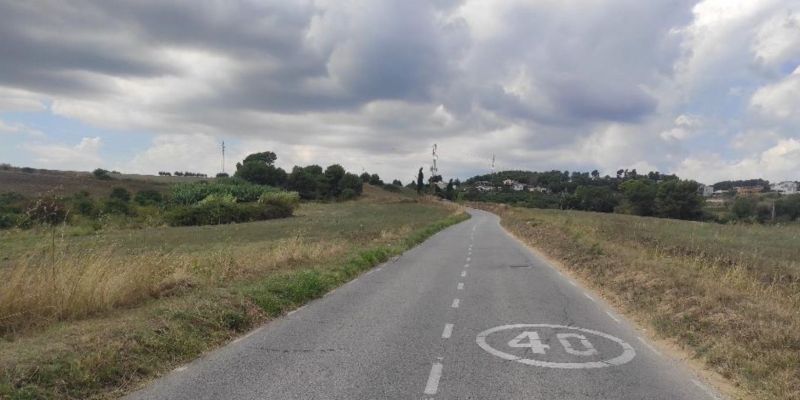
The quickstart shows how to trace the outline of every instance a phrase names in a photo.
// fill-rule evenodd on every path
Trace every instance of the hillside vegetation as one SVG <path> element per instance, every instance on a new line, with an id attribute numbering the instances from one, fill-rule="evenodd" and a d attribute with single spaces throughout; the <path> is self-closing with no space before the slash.
<path id="1" fill-rule="evenodd" d="M 140 229 L 112 229 L 89 234 L 75 234 L 70 227 L 0 231 L 0 398 L 21 399 L 63 399 L 112 398 L 131 390 L 144 381 L 169 370 L 275 316 L 280 315 L 357 276 L 361 272 L 417 244 L 435 232 L 467 217 L 460 209 L 427 198 L 395 193 L 366 185 L 359 201 L 301 204 L 292 218 L 237 224 L 190 227 L 148 227 Z"/>
<path id="2" fill-rule="evenodd" d="M 673 340 L 707 365 L 740 386 L 755 399 L 800 399 L 800 258 L 800 226 L 723 225 L 611 214 L 518 208 L 478 204 L 500 215 L 504 226 L 527 243 L 561 262 L 575 274 L 606 295 L 614 303 L 653 328 L 660 336 Z"/>

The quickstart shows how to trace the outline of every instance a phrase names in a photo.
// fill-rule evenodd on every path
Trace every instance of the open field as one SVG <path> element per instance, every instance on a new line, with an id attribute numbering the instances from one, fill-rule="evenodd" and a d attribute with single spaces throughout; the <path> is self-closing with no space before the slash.
<path id="1" fill-rule="evenodd" d="M 31 172 L 23 172 L 19 169 L 5 170 L 0 169 L 0 193 L 10 192 L 12 191 L 28 197 L 35 197 L 45 195 L 58 195 L 63 196 L 72 195 L 81 191 L 86 191 L 95 197 L 107 197 L 114 187 L 123 187 L 133 193 L 143 190 L 155 190 L 161 192 L 169 190 L 169 184 L 184 182 L 192 182 L 205 179 L 196 177 L 168 177 L 144 175 L 120 174 L 112 174 L 112 180 L 101 180 L 96 178 L 89 172 L 35 170 Z"/>
<path id="2" fill-rule="evenodd" d="M 505 227 L 521 239 L 558 261 L 634 318 L 655 330 L 658 336 L 672 341 L 741 388 L 755 399 L 800 399 L 800 245 L 800 226 L 724 225 L 599 213 L 517 208 L 479 204 L 477 206 L 499 214 Z"/>
<path id="3" fill-rule="evenodd" d="M 0 273 L 0 398 L 112 398 L 206 351 L 349 280 L 366 269 L 418 243 L 441 228 L 465 218 L 459 209 L 432 201 L 367 187 L 361 200 L 339 203 L 309 203 L 302 205 L 293 218 L 232 225 L 180 228 L 159 227 L 134 230 L 111 230 L 89 235 L 69 235 L 69 227 L 53 236 L 47 231 L 7 231 L 0 236 L 0 251 L 4 259 Z"/>

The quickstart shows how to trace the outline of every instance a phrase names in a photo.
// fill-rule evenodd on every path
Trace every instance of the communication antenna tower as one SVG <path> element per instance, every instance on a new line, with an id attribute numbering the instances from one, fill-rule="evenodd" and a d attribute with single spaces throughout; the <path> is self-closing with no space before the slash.
<path id="1" fill-rule="evenodd" d="M 432 164 L 430 168 L 431 176 L 432 177 L 434 177 L 438 175 L 438 170 L 437 163 L 438 157 L 437 150 L 437 146 L 438 145 L 434 144 L 432 150 Z"/>

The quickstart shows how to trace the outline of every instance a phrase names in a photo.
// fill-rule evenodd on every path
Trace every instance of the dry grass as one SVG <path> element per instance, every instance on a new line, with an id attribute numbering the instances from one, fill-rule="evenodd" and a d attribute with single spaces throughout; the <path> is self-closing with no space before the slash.
<path id="1" fill-rule="evenodd" d="M 18 261 L 13 267 L 0 271 L 0 333 L 44 325 L 55 321 L 81 318 L 117 308 L 130 307 L 149 299 L 178 294 L 183 290 L 199 286 L 217 285 L 259 275 L 279 268 L 285 270 L 302 263 L 311 263 L 341 256 L 348 248 L 342 240 L 311 242 L 296 236 L 265 245 L 249 244 L 218 249 L 200 254 L 184 253 L 168 253 L 149 251 L 133 255 L 121 255 L 118 250 L 111 248 L 70 251 L 59 250 L 54 257 L 46 253 L 36 252 Z M 396 233 L 384 229 L 384 237 L 397 237 Z M 408 232 L 410 228 L 404 227 L 399 231 Z"/>
<path id="2" fill-rule="evenodd" d="M 54 248 L 50 231 L 9 231 L 0 236 L 0 328 L 0 399 L 60 399 L 117 398 L 141 383 L 194 358 L 269 319 L 282 314 L 355 277 L 367 269 L 415 245 L 436 232 L 465 218 L 450 207 L 435 206 L 406 195 L 385 195 L 381 189 L 375 197 L 335 204 L 309 203 L 302 206 L 294 218 L 220 226 L 103 231 L 93 235 L 57 234 Z"/>
<path id="3" fill-rule="evenodd" d="M 501 216 L 504 226 L 531 245 L 560 261 L 629 313 L 653 327 L 660 336 L 672 340 L 756 399 L 800 399 L 800 239 L 800 226 L 732 226 L 607 214 L 511 208 L 488 206 Z"/>

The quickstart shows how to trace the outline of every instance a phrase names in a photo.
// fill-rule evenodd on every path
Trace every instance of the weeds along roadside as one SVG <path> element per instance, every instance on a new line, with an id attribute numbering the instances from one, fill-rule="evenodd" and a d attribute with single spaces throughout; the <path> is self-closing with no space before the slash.
<path id="1" fill-rule="evenodd" d="M 263 322 L 301 305 L 352 279 L 360 273 L 420 243 L 438 231 L 470 217 L 458 208 L 452 208 L 449 216 L 424 228 L 411 231 L 385 232 L 386 236 L 394 236 L 390 243 L 349 250 L 339 242 L 341 255 L 333 265 L 325 264 L 329 259 L 330 243 L 321 244 L 315 251 L 301 241 L 284 247 L 282 259 L 306 258 L 296 268 L 264 275 L 263 265 L 256 270 L 243 271 L 226 254 L 220 254 L 220 260 L 228 260 L 232 268 L 214 268 L 205 275 L 180 263 L 171 272 L 143 273 L 148 277 L 170 277 L 156 284 L 137 283 L 135 293 L 146 293 L 154 287 L 164 291 L 160 300 L 141 300 L 140 306 L 129 310 L 116 310 L 110 317 L 61 323 L 45 330 L 42 334 L 18 337 L 11 342 L 0 343 L 0 398 L 113 398 L 136 387 L 139 383 L 171 369 Z M 111 281 L 99 295 L 73 295 L 74 310 L 80 310 L 88 302 L 80 298 L 105 299 L 94 304 L 109 304 L 114 287 L 138 278 L 122 276 Z M 90 287 L 92 272 L 80 275 L 64 287 Z M 214 285 L 213 281 L 231 279 L 226 273 L 236 274 L 239 278 L 234 285 Z M 177 293 L 191 285 L 196 285 L 179 296 L 172 296 L 170 292 Z M 96 266 L 88 271 L 94 271 L 103 266 L 102 256 Z M 310 264 L 317 266 L 313 268 L 301 267 Z M 131 299 L 121 294 L 118 299 Z M 282 263 L 272 259 L 274 266 Z"/>
<path id="2" fill-rule="evenodd" d="M 800 399 L 800 267 L 797 256 L 797 227 L 729 226 L 618 215 L 526 209 L 480 204 L 473 205 L 501 215 L 502 224 L 516 236 L 559 262 L 634 318 L 656 331 L 657 335 L 673 342 L 742 389 L 753 399 Z"/>

